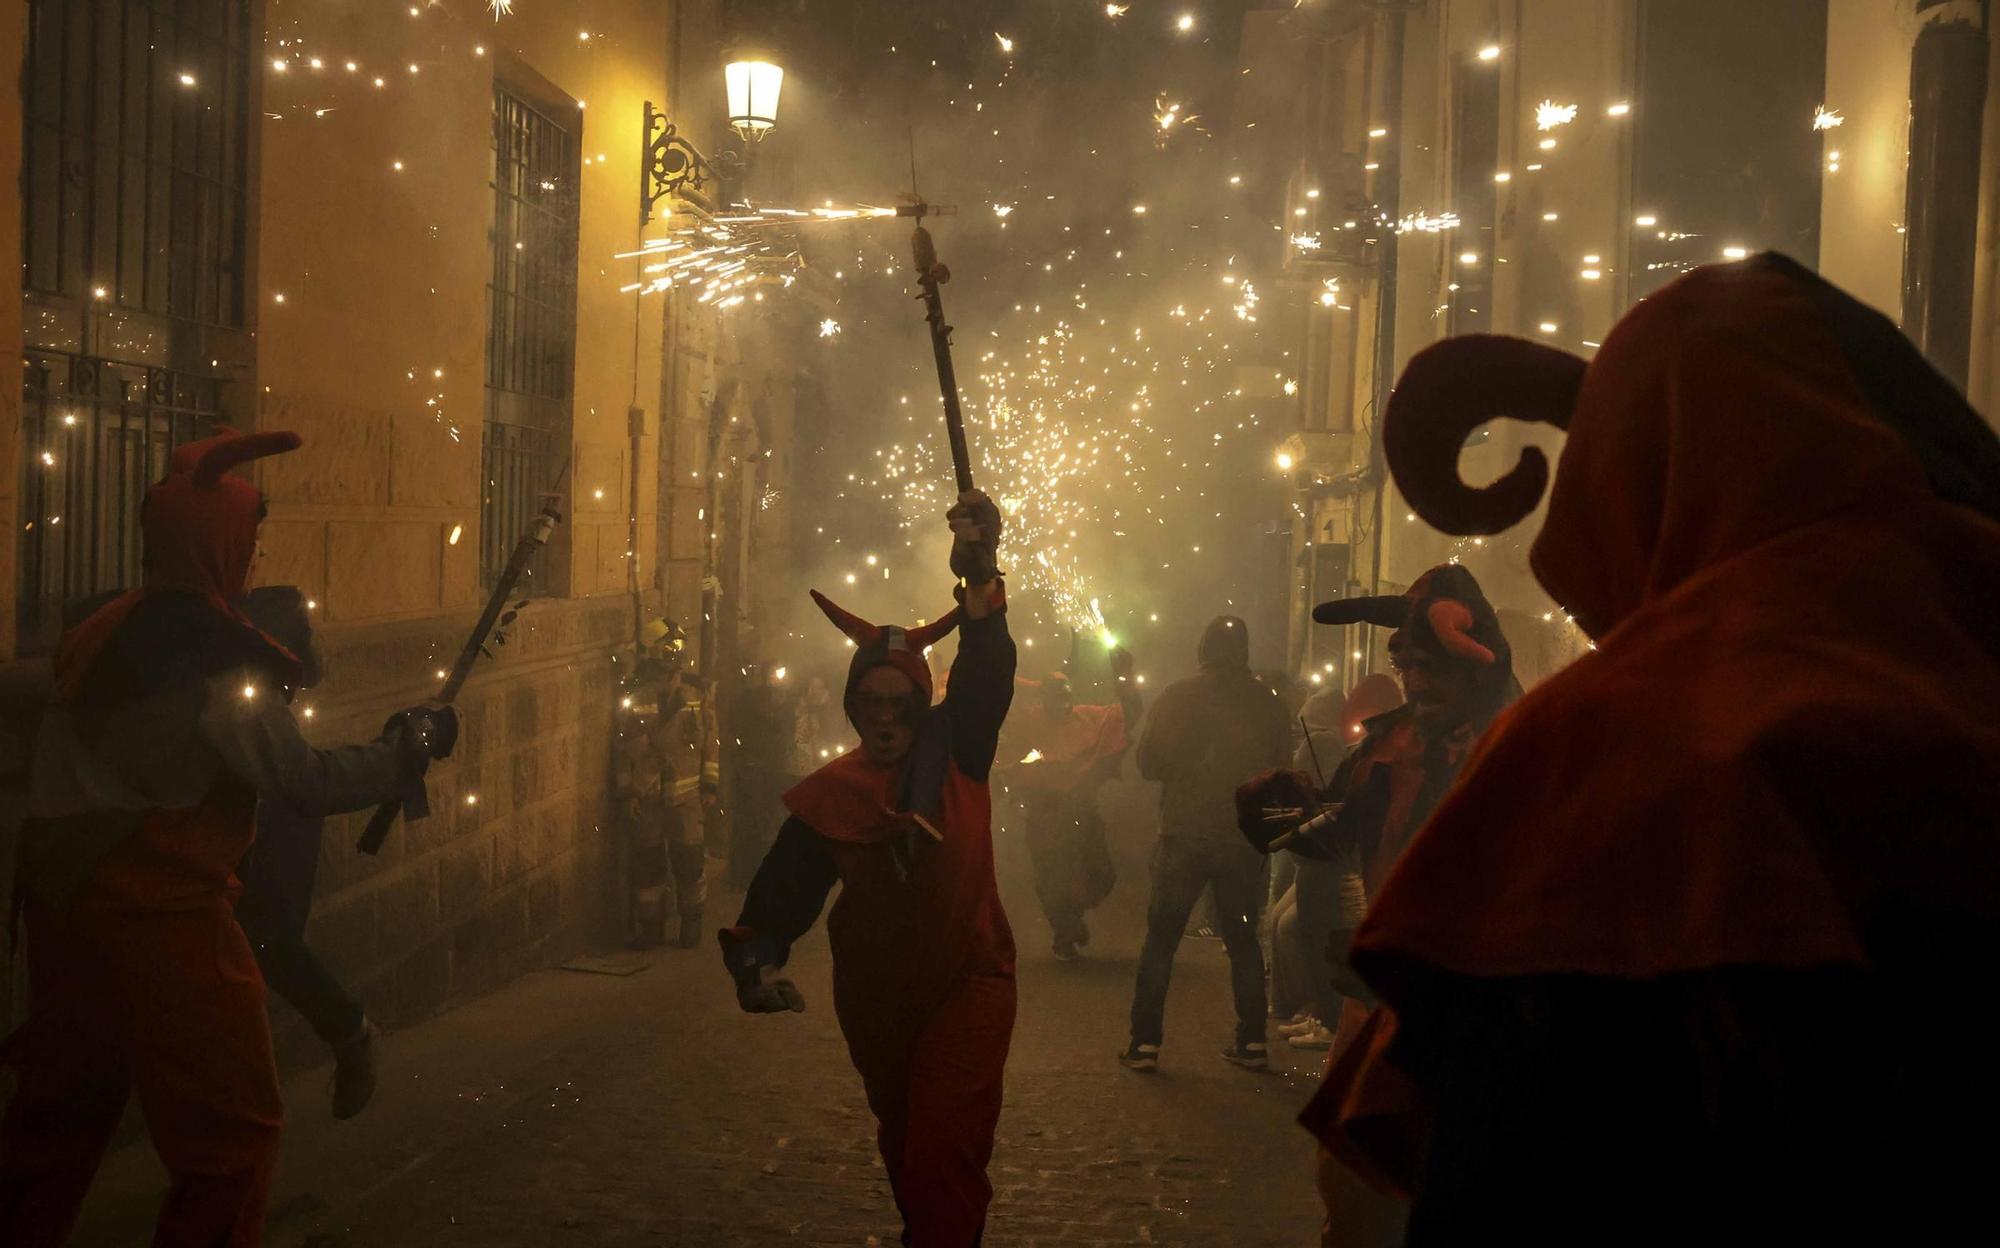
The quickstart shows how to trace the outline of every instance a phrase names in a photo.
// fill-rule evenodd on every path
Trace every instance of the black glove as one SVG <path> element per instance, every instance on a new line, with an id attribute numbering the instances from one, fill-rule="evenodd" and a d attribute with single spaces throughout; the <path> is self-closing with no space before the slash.
<path id="1" fill-rule="evenodd" d="M 950 571 L 970 584 L 983 584 L 992 580 L 997 572 L 997 548 L 1003 525 L 1000 510 L 985 493 L 973 489 L 961 495 L 958 503 L 948 511 L 947 518 L 955 539 L 950 558 Z"/>
<path id="2" fill-rule="evenodd" d="M 1316 802 L 1313 786 L 1304 773 L 1288 770 L 1272 770 L 1261 773 L 1238 787 L 1235 795 L 1238 829 L 1259 853 L 1272 853 L 1272 842 L 1294 830 L 1305 817 L 1313 812 Z M 1266 809 L 1284 809 L 1300 811 L 1298 816 L 1276 821 L 1267 821 Z"/>
<path id="3" fill-rule="evenodd" d="M 394 735 L 399 743 L 406 768 L 420 774 L 426 771 L 430 762 L 447 758 L 455 747 L 458 733 L 458 721 L 453 707 L 418 706 L 401 711 L 392 716 L 385 726 L 384 737 Z"/>
<path id="4" fill-rule="evenodd" d="M 805 1012 L 805 999 L 793 982 L 776 974 L 776 951 L 769 939 L 746 928 L 721 929 L 718 934 L 725 964 L 737 987 L 737 997 L 741 1010 L 751 1013 Z"/>

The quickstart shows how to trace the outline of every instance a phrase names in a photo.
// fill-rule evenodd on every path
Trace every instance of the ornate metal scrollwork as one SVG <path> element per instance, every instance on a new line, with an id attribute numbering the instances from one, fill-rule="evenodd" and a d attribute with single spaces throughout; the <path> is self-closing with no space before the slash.
<path id="1" fill-rule="evenodd" d="M 725 151 L 711 161 L 683 136 L 672 122 L 647 102 L 644 106 L 644 149 L 642 157 L 641 225 L 651 222 L 654 208 L 662 197 L 687 191 L 702 192 L 711 181 L 732 179 L 740 173 L 741 159 L 737 153 Z"/>

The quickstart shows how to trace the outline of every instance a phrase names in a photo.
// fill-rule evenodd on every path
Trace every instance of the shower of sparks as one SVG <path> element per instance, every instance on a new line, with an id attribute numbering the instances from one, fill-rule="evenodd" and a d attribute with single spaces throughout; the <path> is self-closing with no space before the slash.
<path id="1" fill-rule="evenodd" d="M 1548 131 L 1573 122 L 1578 112 L 1578 105 L 1574 103 L 1558 104 L 1550 99 L 1545 99 L 1536 106 L 1536 126 L 1539 131 Z"/>
<path id="2" fill-rule="evenodd" d="M 821 321 L 819 328 L 819 338 L 829 338 L 841 333 L 841 325 L 831 317 Z"/>
<path id="3" fill-rule="evenodd" d="M 1323 288 L 1318 298 L 1322 305 L 1328 307 L 1334 307 L 1338 305 L 1340 294 L 1338 278 L 1326 278 L 1323 283 Z"/>
<path id="4" fill-rule="evenodd" d="M 665 237 L 646 239 L 640 250 L 618 253 L 616 258 L 640 260 L 642 279 L 621 286 L 621 292 L 647 294 L 682 288 L 700 290 L 696 302 L 725 310 L 762 297 L 761 286 L 791 287 L 803 262 L 797 247 L 795 227 L 816 223 L 895 217 L 896 209 L 867 206 L 837 207 L 830 205 L 808 210 L 773 207 L 748 209 L 673 228 Z"/>
<path id="5" fill-rule="evenodd" d="M 963 392 L 965 425 L 982 467 L 981 484 L 997 501 L 1007 521 L 1000 554 L 1021 611 L 1050 625 L 1100 636 L 1109 628 L 1099 580 L 1110 575 L 1102 561 L 1136 533 L 1154 539 L 1165 534 L 1178 511 L 1206 496 L 1203 475 L 1226 440 L 1217 405 L 1226 401 L 1232 347 L 1217 309 L 1145 302 L 1152 312 L 1128 318 L 1077 314 L 1089 301 L 1079 287 L 1058 308 L 1036 305 L 995 330 Z M 905 396 L 899 401 L 903 430 L 893 444 L 876 448 L 872 470 L 851 478 L 867 495 L 893 507 L 912 540 L 930 531 L 954 489 L 935 402 Z M 1188 425 L 1201 430 L 1199 441 L 1186 448 L 1171 434 Z M 1255 414 L 1231 422 L 1238 431 L 1255 427 Z M 1240 282 L 1235 293 L 1255 303 L 1249 282 Z"/>
<path id="6" fill-rule="evenodd" d="M 1014 41 L 1008 37 L 995 32 L 995 37 L 1002 52 L 1010 55 L 1014 50 Z"/>
<path id="7" fill-rule="evenodd" d="M 1822 104 L 1816 109 L 1811 128 L 1815 131 L 1831 130 L 1844 124 L 1845 119 L 1843 114 L 1837 110 L 1830 110 Z"/>
<path id="8" fill-rule="evenodd" d="M 1460 223 L 1460 219 L 1456 213 L 1446 212 L 1433 216 L 1419 213 L 1403 217 L 1396 224 L 1396 230 L 1399 234 L 1416 232 L 1423 233 L 1436 233 L 1456 228 Z"/>
<path id="9" fill-rule="evenodd" d="M 1233 311 L 1239 320 L 1254 323 L 1258 320 L 1255 311 L 1260 300 L 1252 282 L 1246 280 L 1240 284 L 1240 301 L 1234 305 Z"/>
<path id="10" fill-rule="evenodd" d="M 1296 234 L 1290 237 L 1290 243 L 1293 248 L 1302 252 L 1315 252 L 1322 246 L 1319 234 L 1313 233 L 1311 234 Z"/>
<path id="11" fill-rule="evenodd" d="M 487 7 L 493 15 L 496 22 L 501 18 L 512 14 L 514 0 L 488 0 Z"/>
<path id="12" fill-rule="evenodd" d="M 1130 4 L 1106 3 L 1105 8 L 1106 16 L 1111 19 L 1116 19 L 1126 14 L 1130 9 Z"/>
<path id="13" fill-rule="evenodd" d="M 1182 105 L 1177 102 L 1172 103 L 1156 98 L 1153 120 L 1157 131 L 1155 138 L 1156 146 L 1164 147 L 1171 134 L 1177 129 L 1202 129 L 1195 124 L 1199 119 L 1199 114 L 1182 114 Z"/>

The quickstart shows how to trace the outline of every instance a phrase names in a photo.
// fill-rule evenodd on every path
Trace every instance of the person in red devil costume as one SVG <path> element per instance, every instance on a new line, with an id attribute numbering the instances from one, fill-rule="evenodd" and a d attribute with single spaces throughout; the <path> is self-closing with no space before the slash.
<path id="1" fill-rule="evenodd" d="M 148 490 L 141 513 L 144 581 L 66 632 L 55 655 L 56 699 L 38 735 L 18 872 L 29 965 L 29 1018 L 0 1051 L 20 1076 L 0 1126 L 0 1244 L 41 1248 L 64 1242 L 130 1093 L 136 1093 L 171 1182 L 153 1243 L 206 1248 L 257 1244 L 282 1121 L 262 977 L 232 907 L 239 886 L 231 873 L 254 836 L 260 794 L 310 816 L 360 809 L 407 791 L 456 736 L 450 712 L 405 711 L 374 744 L 322 751 L 305 743 L 285 702 L 284 689 L 301 683 L 301 660 L 250 623 L 237 607 L 251 574 L 264 502 L 261 491 L 229 469 L 300 445 L 294 433 L 223 434 L 176 448 L 168 475 Z"/>
<path id="2" fill-rule="evenodd" d="M 1143 712 L 1132 653 L 1118 646 L 1109 652 L 1116 704 L 1076 704 L 1067 672 L 1052 671 L 1041 681 L 1027 713 L 1010 721 L 1008 738 L 1022 749 L 1020 760 L 1009 765 L 1004 780 L 1020 794 L 1037 898 L 1050 925 L 1052 954 L 1061 962 L 1075 962 L 1091 937 L 1085 916 L 1110 894 L 1116 879 L 1098 799 L 1102 785 L 1115 777 Z"/>
<path id="3" fill-rule="evenodd" d="M 1990 1221 L 2000 1013 L 1988 985 L 2000 951 L 2000 635 L 2000 440 L 1890 322 L 1787 258 L 1769 254 L 1688 274 L 1630 310 L 1588 362 L 1534 343 L 1489 336 L 1448 341 L 1413 358 L 1385 415 L 1385 452 L 1410 506 L 1455 534 L 1498 532 L 1532 514 L 1548 476 L 1538 453 L 1484 489 L 1461 482 L 1455 461 L 1469 431 L 1494 416 L 1547 421 L 1569 434 L 1531 566 L 1597 648 L 1532 691 L 1498 721 L 1377 897 L 1353 944 L 1352 963 L 1385 1003 L 1345 1080 L 1342 1155 L 1411 1199 L 1409 1244 L 1462 1243 L 1514 1225 L 1549 1243 L 1953 1242 Z"/>
<path id="4" fill-rule="evenodd" d="M 860 736 L 859 747 L 816 771 L 783 796 L 790 815 L 752 882 L 736 925 L 720 933 L 724 959 L 746 1012 L 804 1010 L 803 997 L 781 973 L 791 944 L 812 926 L 836 880 L 843 888 L 828 921 L 837 1016 L 878 1126 L 878 1144 L 905 1227 L 904 1242 L 917 1248 L 962 1248 L 979 1243 L 992 1190 L 986 1174 L 1001 1105 L 1002 1077 L 1016 1011 L 1015 944 L 995 885 L 988 778 L 1013 690 L 1016 650 L 1006 628 L 1003 587 L 997 578 L 963 586 L 960 605 L 938 621 L 913 629 L 869 624 L 813 592 L 814 601 L 856 645 L 845 688 L 844 709 Z M 991 568 L 1002 521 L 987 496 L 972 490 L 951 511 L 954 574 Z M 961 637 L 946 696 L 935 708 L 925 650 L 957 626 Z"/>
<path id="5" fill-rule="evenodd" d="M 1336 1070 L 1364 1026 L 1375 1000 L 1347 965 L 1352 934 L 1412 839 L 1455 781 L 1482 733 L 1521 692 L 1497 615 L 1469 569 L 1448 563 L 1423 573 L 1404 595 L 1349 598 L 1320 604 L 1312 613 L 1317 623 L 1342 626 L 1362 623 L 1392 629 L 1387 652 L 1403 688 L 1404 704 L 1363 721 L 1363 739 L 1342 759 L 1324 788 L 1298 770 L 1265 773 L 1242 786 L 1237 794 L 1239 825 L 1256 849 L 1270 853 L 1286 831 L 1282 847 L 1330 868 L 1331 886 L 1317 902 L 1330 908 L 1320 970 L 1343 998 L 1327 1066 Z M 1377 1197 L 1344 1181 L 1334 1157 L 1322 1148 L 1316 1177 L 1327 1215 L 1321 1236 L 1325 1244 L 1389 1241 L 1399 1217 Z M 1330 1137 L 1339 1111 L 1342 1084 L 1326 1080 L 1299 1119 L 1322 1142 Z M 1305 826 L 1265 821 L 1271 807 L 1330 811 L 1329 817 Z"/>

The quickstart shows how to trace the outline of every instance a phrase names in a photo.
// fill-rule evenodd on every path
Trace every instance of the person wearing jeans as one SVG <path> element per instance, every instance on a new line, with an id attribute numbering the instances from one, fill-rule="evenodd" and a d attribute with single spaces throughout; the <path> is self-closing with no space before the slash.
<path id="1" fill-rule="evenodd" d="M 1153 887 L 1131 1014 L 1131 1037 L 1120 1063 L 1134 1070 L 1156 1069 L 1163 1037 L 1165 1001 L 1175 955 L 1192 912 L 1204 892 L 1213 896 L 1218 930 L 1229 955 L 1237 1032 L 1222 1057 L 1246 1069 L 1266 1067 L 1264 965 L 1256 933 L 1264 898 L 1266 865 L 1235 832 L 1234 791 L 1249 776 L 1290 760 L 1289 716 L 1276 690 L 1256 680 L 1250 669 L 1247 632 L 1242 619 L 1221 615 L 1207 625 L 1197 650 L 1199 672 L 1170 686 L 1159 698 L 1136 750 L 1141 778 L 1161 782 L 1161 834 L 1152 862 Z"/>

